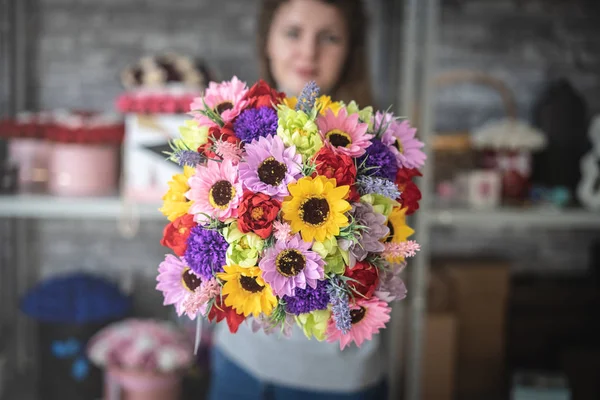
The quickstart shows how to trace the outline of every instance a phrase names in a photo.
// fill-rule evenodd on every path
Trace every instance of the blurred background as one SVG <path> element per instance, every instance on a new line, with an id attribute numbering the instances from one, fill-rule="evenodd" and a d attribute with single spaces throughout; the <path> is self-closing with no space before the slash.
<path id="1" fill-rule="evenodd" d="M 429 159 L 419 183 L 423 196 L 421 208 L 411 221 L 423 250 L 406 270 L 409 296 L 395 312 L 394 324 L 386 334 L 395 349 L 390 355 L 391 398 L 422 399 L 600 399 L 600 99 L 600 4 L 594 0 L 369 0 L 371 69 L 377 105 L 410 117 L 420 131 Z M 166 221 L 158 211 L 165 184 L 176 168 L 160 161 L 168 139 L 185 118 L 186 105 L 211 80 L 229 79 L 233 74 L 250 83 L 259 78 L 255 47 L 257 0 L 0 0 L 0 398 L 5 399 L 47 399 L 39 390 L 55 380 L 79 389 L 56 398 L 92 399 L 82 386 L 89 374 L 81 356 L 86 340 L 105 323 L 129 316 L 171 320 L 186 332 L 192 329 L 162 306 L 162 294 L 155 290 L 156 269 L 166 250 L 159 244 Z M 202 398 L 210 366 L 205 356 L 211 341 L 207 338 L 193 368 L 185 374 L 183 398 Z M 65 337 L 78 337 L 78 345 L 59 342 Z M 78 301 L 86 305 L 84 311 L 72 305 Z"/>

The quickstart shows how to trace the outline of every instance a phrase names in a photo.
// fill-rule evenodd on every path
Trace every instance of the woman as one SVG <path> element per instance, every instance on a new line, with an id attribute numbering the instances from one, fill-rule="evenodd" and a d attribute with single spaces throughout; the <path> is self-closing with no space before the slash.
<path id="1" fill-rule="evenodd" d="M 253 333 L 244 323 L 236 334 L 230 334 L 225 324 L 218 324 L 216 333 L 213 360 L 213 374 L 210 398 L 215 400 L 244 399 L 385 399 L 382 382 L 384 360 L 378 336 L 358 349 L 354 346 L 341 352 L 337 343 L 309 341 L 298 328 L 289 339 L 273 335 L 268 336 L 261 332 Z M 308 81 L 315 80 L 323 94 L 329 94 L 334 100 L 355 101 L 364 106 L 371 104 L 371 92 L 368 78 L 366 50 L 366 20 L 361 0 L 263 0 L 259 21 L 258 45 L 263 78 L 270 84 L 289 95 L 297 95 Z"/>

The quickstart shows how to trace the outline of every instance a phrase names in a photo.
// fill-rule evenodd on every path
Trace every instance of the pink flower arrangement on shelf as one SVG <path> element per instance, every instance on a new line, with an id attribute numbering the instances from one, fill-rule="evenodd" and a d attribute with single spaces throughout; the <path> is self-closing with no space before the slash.
<path id="1" fill-rule="evenodd" d="M 193 363 L 192 345 L 186 335 L 180 331 L 171 323 L 152 320 L 129 319 L 111 324 L 96 334 L 90 341 L 88 347 L 88 356 L 95 365 L 102 367 L 140 372 L 166 374 L 181 371 L 189 367 Z"/>

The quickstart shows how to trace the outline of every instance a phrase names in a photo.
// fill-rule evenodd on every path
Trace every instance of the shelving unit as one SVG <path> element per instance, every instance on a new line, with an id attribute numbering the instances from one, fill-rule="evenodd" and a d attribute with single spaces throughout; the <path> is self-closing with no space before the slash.
<path id="1" fill-rule="evenodd" d="M 158 211 L 160 204 L 136 204 L 128 203 L 116 196 L 112 197 L 77 198 L 57 197 L 45 195 L 9 195 L 0 197 L 0 217 L 51 219 L 58 218 L 65 219 L 77 219 L 81 218 L 94 219 L 117 219 L 134 216 L 142 220 L 164 220 L 164 216 Z"/>
<path id="2" fill-rule="evenodd" d="M 390 399 L 402 398 L 408 400 L 421 400 L 423 342 L 425 335 L 425 318 L 427 310 L 427 286 L 431 256 L 430 234 L 432 229 L 482 227 L 489 229 L 500 228 L 518 229 L 533 228 L 552 230 L 569 229 L 600 229 L 600 213 L 578 209 L 557 209 L 540 207 L 524 208 L 501 208 L 490 210 L 480 210 L 460 208 L 444 208 L 433 205 L 434 189 L 433 174 L 435 162 L 432 151 L 427 151 L 434 135 L 435 119 L 433 106 L 436 62 L 435 58 L 440 20 L 440 0 L 405 0 L 405 17 L 404 48 L 402 54 L 403 73 L 398 95 L 402 105 L 400 115 L 420 116 L 412 121 L 419 129 L 419 139 L 425 142 L 428 159 L 422 171 L 423 175 L 419 182 L 423 197 L 419 210 L 409 223 L 416 231 L 414 238 L 421 246 L 421 252 L 407 267 L 409 295 L 405 302 L 401 302 L 398 308 L 394 307 L 391 334 L 399 349 L 392 347 L 392 377 L 403 376 L 403 385 L 392 381 Z M 400 388 L 404 391 L 401 397 Z"/>

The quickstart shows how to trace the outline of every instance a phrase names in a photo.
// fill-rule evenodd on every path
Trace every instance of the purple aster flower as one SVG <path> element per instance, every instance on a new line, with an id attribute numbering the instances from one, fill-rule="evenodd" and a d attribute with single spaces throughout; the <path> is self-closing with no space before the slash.
<path id="1" fill-rule="evenodd" d="M 315 81 L 309 81 L 305 86 L 302 91 L 298 99 L 295 109 L 297 111 L 302 111 L 310 115 L 310 113 L 318 97 L 319 97 L 320 89 Z"/>
<path id="2" fill-rule="evenodd" d="M 268 195 L 280 201 L 289 194 L 287 186 L 288 184 L 297 180 L 301 175 L 302 156 L 296 150 L 294 146 L 286 148 L 282 140 L 279 136 L 268 136 L 266 137 L 260 137 L 245 146 L 246 156 L 244 162 L 240 163 L 239 168 L 239 173 L 240 179 L 244 187 L 254 192 L 260 192 Z"/>
<path id="3" fill-rule="evenodd" d="M 384 273 L 380 273 L 380 279 L 379 286 L 374 294 L 380 299 L 387 302 L 403 300 L 406 297 L 407 291 L 405 284 L 399 275 L 405 267 L 406 263 L 399 264 L 392 264 L 389 269 L 386 269 Z"/>
<path id="4" fill-rule="evenodd" d="M 375 116 L 375 126 L 380 126 L 386 129 L 381 138 L 382 142 L 386 145 L 390 147 L 396 158 L 399 166 L 405 168 L 421 168 L 424 164 L 426 157 L 425 153 L 421 150 L 424 146 L 424 143 L 415 138 L 417 128 L 412 128 L 408 120 L 399 121 L 390 113 L 385 113 L 377 112 Z"/>
<path id="5" fill-rule="evenodd" d="M 329 295 L 327 292 L 327 283 L 322 280 L 317 282 L 317 287 L 315 288 L 308 286 L 304 289 L 295 289 L 295 296 L 284 296 L 283 299 L 286 303 L 286 312 L 297 315 L 310 312 L 316 310 L 326 310 L 329 302 Z"/>
<path id="6" fill-rule="evenodd" d="M 269 135 L 276 135 L 278 123 L 278 119 L 276 111 L 272 108 L 267 106 L 256 108 L 250 108 L 244 111 L 239 115 L 234 123 L 234 131 L 237 137 L 247 144 L 260 137 L 265 137 Z"/>
<path id="7" fill-rule="evenodd" d="M 358 159 L 358 165 L 363 166 L 363 169 L 367 169 L 365 174 L 368 175 L 385 178 L 394 181 L 399 167 L 395 156 L 391 149 L 387 146 L 379 139 L 373 138 L 371 146 L 366 149 L 366 153 Z"/>
<path id="8" fill-rule="evenodd" d="M 173 155 L 173 159 L 176 160 L 180 167 L 187 166 L 196 167 L 202 161 L 202 157 L 197 151 L 189 150 L 180 150 Z"/>
<path id="9" fill-rule="evenodd" d="M 228 246 L 228 244 L 221 234 L 215 230 L 206 229 L 201 226 L 195 226 L 191 231 L 187 241 L 187 248 L 185 252 L 184 257 L 190 269 L 207 281 L 213 278 L 214 273 L 223 272 L 223 265 L 225 265 L 225 257 Z"/>
<path id="10" fill-rule="evenodd" d="M 340 282 L 338 278 L 333 278 L 332 283 L 326 288 L 330 297 L 330 301 L 332 305 L 332 315 L 337 329 L 346 335 L 350 330 L 352 325 L 351 322 L 351 318 L 349 302 L 349 298 L 347 292 L 340 286 Z"/>
<path id="11" fill-rule="evenodd" d="M 288 242 L 277 241 L 274 247 L 268 249 L 259 263 L 259 267 L 263 272 L 263 279 L 270 284 L 275 295 L 280 296 L 295 296 L 295 288 L 306 289 L 307 285 L 315 289 L 318 281 L 324 279 L 324 265 L 325 263 L 318 253 L 310 250 L 312 243 L 305 242 L 301 239 L 300 235 L 296 234 Z"/>
<path id="12" fill-rule="evenodd" d="M 367 258 L 368 253 L 380 253 L 386 248 L 380 240 L 389 234 L 389 229 L 386 224 L 386 217 L 382 214 L 376 212 L 370 204 L 364 203 L 355 203 L 352 207 L 351 213 L 359 225 L 366 226 L 361 232 L 361 237 L 359 242 L 343 239 L 338 240 L 338 244 L 341 249 L 349 252 L 349 266 L 353 267 L 357 261 L 362 261 Z"/>
<path id="13" fill-rule="evenodd" d="M 400 197 L 401 193 L 395 183 L 387 179 L 377 177 L 369 176 L 358 176 L 356 183 L 358 190 L 358 192 L 362 195 L 374 193 L 393 199 L 396 199 Z"/>

